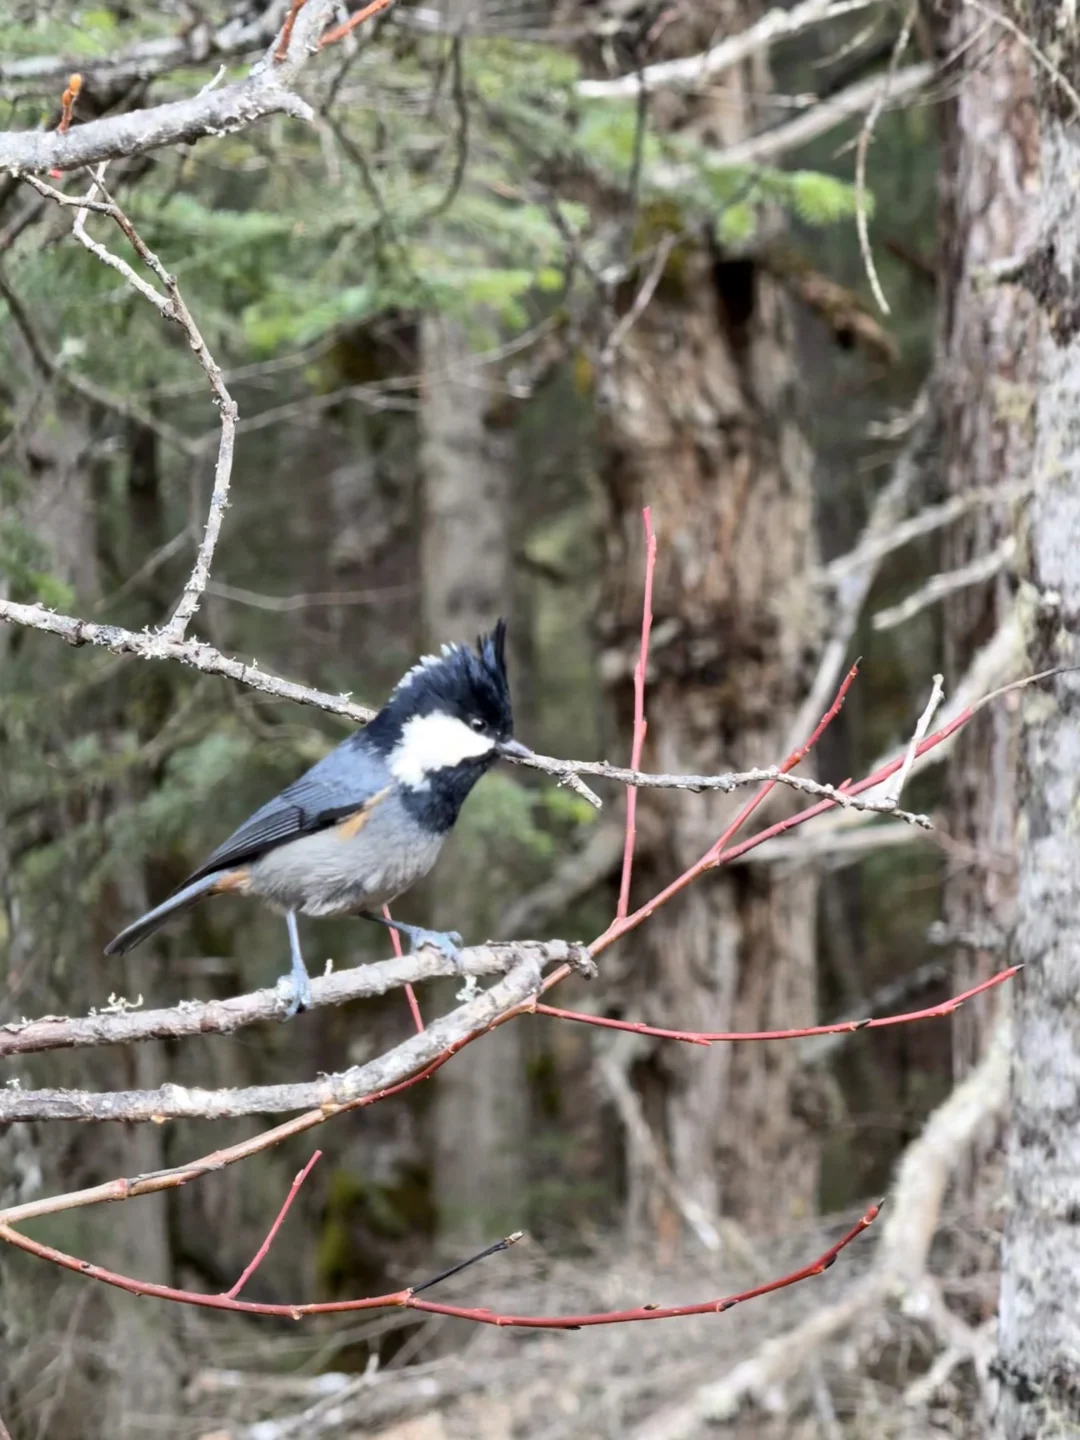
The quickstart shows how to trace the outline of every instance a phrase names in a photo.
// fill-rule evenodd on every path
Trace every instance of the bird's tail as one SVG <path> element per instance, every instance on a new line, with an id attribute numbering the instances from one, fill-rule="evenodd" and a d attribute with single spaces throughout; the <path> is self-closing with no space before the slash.
<path id="1" fill-rule="evenodd" d="M 104 953 L 108 955 L 123 955 L 133 948 L 168 921 L 171 917 L 190 908 L 203 897 L 221 887 L 222 876 L 218 871 L 201 878 L 184 887 L 131 924 L 106 945 Z"/>

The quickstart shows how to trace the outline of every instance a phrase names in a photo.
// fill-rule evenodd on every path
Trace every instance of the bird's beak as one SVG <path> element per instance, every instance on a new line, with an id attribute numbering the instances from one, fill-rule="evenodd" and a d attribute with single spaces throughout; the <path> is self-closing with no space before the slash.
<path id="1" fill-rule="evenodd" d="M 517 740 L 511 739 L 498 743 L 497 750 L 501 757 L 512 759 L 532 759 L 534 752 Z"/>

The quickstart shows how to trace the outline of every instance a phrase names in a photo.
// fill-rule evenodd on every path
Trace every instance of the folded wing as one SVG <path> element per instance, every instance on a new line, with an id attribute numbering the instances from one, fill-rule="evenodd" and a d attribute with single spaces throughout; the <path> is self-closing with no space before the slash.
<path id="1" fill-rule="evenodd" d="M 253 861 L 278 846 L 329 827 L 361 811 L 370 800 L 385 790 L 389 777 L 382 760 L 356 742 L 360 736 L 352 737 L 274 798 L 258 809 L 185 880 L 179 890 L 210 874 Z"/>

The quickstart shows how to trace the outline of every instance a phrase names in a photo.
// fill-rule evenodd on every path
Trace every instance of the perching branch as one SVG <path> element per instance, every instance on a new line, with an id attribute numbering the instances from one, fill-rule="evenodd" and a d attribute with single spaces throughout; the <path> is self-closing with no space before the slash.
<path id="1" fill-rule="evenodd" d="M 31 1119 L 143 1122 L 179 1118 L 215 1119 L 306 1110 L 315 1107 L 336 1109 L 378 1098 L 404 1082 L 413 1083 L 443 1064 L 462 1048 L 495 1024 L 503 1022 L 541 990 L 544 964 L 553 960 L 565 966 L 579 964 L 584 957 L 581 949 L 556 941 L 552 946 L 512 946 L 515 961 L 505 978 L 372 1061 L 314 1081 L 219 1090 L 203 1090 L 167 1084 L 156 1090 L 102 1093 L 58 1090 L 26 1091 L 10 1089 L 0 1090 L 0 1124 Z"/>
<path id="2" fill-rule="evenodd" d="M 546 773 L 562 782 L 567 775 L 584 775 L 606 779 L 623 785 L 649 789 L 671 789 L 699 793 L 711 791 L 730 793 L 739 788 L 757 784 L 781 785 L 805 794 L 824 798 L 845 809 L 888 814 L 907 823 L 926 829 L 932 828 L 930 820 L 924 815 L 898 810 L 881 801 L 860 799 L 855 792 L 791 774 L 778 765 L 710 776 L 648 773 L 612 765 L 605 761 L 590 762 L 565 760 L 536 755 L 527 760 L 523 758 L 514 762 Z"/>
<path id="3" fill-rule="evenodd" d="M 488 1030 L 534 1008 L 535 998 L 566 978 L 572 968 L 591 968 L 592 958 L 638 925 L 708 869 L 724 864 L 771 837 L 839 803 L 830 798 L 735 845 L 735 837 L 777 782 L 770 776 L 698 862 L 631 915 L 622 911 L 588 949 L 570 947 L 565 959 L 544 979 L 538 956 L 513 946 L 517 959 L 508 977 L 372 1062 L 316 1082 L 211 1092 L 164 1086 L 157 1091 L 99 1095 L 59 1091 L 21 1094 L 17 1089 L 0 1097 L 0 1121 L 33 1118 L 160 1120 L 174 1116 L 222 1117 L 313 1106 L 292 1122 L 189 1166 L 19 1206 L 0 1214 L 0 1239 L 37 1257 L 132 1293 L 201 1307 L 300 1317 L 304 1314 L 401 1307 L 493 1325 L 563 1329 L 721 1312 L 739 1303 L 821 1274 L 850 1242 L 877 1217 L 878 1206 L 872 1206 L 855 1226 L 813 1264 L 736 1296 L 684 1306 L 641 1305 L 629 1310 L 563 1317 L 508 1315 L 417 1300 L 415 1289 L 325 1305 L 268 1306 L 145 1283 L 93 1265 L 26 1237 L 10 1227 L 18 1220 L 175 1186 L 324 1122 L 332 1116 L 389 1097 L 433 1074 L 462 1048 Z M 880 783 L 898 770 L 905 774 L 916 751 L 936 746 L 974 711 L 918 743 L 929 719 L 929 708 L 907 756 L 850 789 L 854 792 Z M 777 771 L 781 776 L 796 768 L 839 711 L 856 672 L 852 668 L 808 741 L 792 750 Z M 646 618 L 640 663 L 638 732 L 643 735 L 643 703 L 648 624 Z M 545 959 L 554 958 L 549 947 L 539 947 Z"/>
<path id="4" fill-rule="evenodd" d="M 375 710 L 352 702 L 346 695 L 332 695 L 273 676 L 199 641 L 173 641 L 163 634 L 131 631 L 63 615 L 40 606 L 0 600 L 0 620 L 57 635 L 71 645 L 95 644 L 116 654 L 156 660 L 173 660 L 208 674 L 218 675 L 268 695 L 307 705 L 363 723 L 374 716 Z M 875 800 L 860 800 L 855 793 L 788 773 L 780 767 L 758 768 L 712 776 L 651 774 L 608 764 L 603 761 L 578 761 L 535 755 L 529 759 L 512 761 L 547 773 L 564 785 L 581 776 L 604 778 L 618 784 L 642 788 L 729 792 L 754 784 L 779 784 L 810 795 L 825 798 L 841 807 L 887 814 L 906 823 L 929 829 L 928 817 L 894 809 Z"/>
<path id="5" fill-rule="evenodd" d="M 535 998 L 563 980 L 572 968 L 589 967 L 592 958 L 643 922 L 706 871 L 731 862 L 771 839 L 823 813 L 836 802 L 827 800 L 772 825 L 739 844 L 730 843 L 774 785 L 770 779 L 746 805 L 703 857 L 633 913 L 621 915 L 586 949 L 555 942 L 539 946 L 510 945 L 506 948 L 517 961 L 510 976 L 475 1002 L 469 1002 L 376 1061 L 323 1081 L 225 1091 L 201 1091 L 166 1085 L 158 1091 L 101 1095 L 66 1091 L 12 1092 L 0 1095 L 0 1122 L 21 1119 L 121 1119 L 131 1121 L 281 1112 L 313 1106 L 352 1104 L 444 1063 L 456 1050 L 490 1027 L 537 1008 Z M 76 1035 L 86 1035 L 89 1043 L 109 1043 L 120 1038 L 148 1038 L 161 1026 L 165 1033 L 192 1033 L 185 1027 L 226 1030 L 276 1013 L 273 991 L 231 1002 L 211 1002 L 185 1017 L 182 1012 L 95 1017 L 88 1021 L 43 1020 L 13 1031 L 12 1049 L 37 1049 L 77 1043 Z M 412 980 L 404 962 L 393 961 L 346 976 L 325 977 L 315 981 L 317 1003 L 333 1003 L 334 993 L 360 994 L 369 983 L 373 992 Z M 853 787 L 853 792 L 878 786 L 896 774 L 910 770 L 911 758 L 939 745 L 970 719 L 983 702 L 966 708 L 944 728 L 908 747 L 905 753 Z M 852 670 L 810 740 L 787 758 L 785 767 L 797 765 L 839 709 L 855 674 Z M 541 981 L 542 965 L 554 961 L 558 968 Z M 529 983 L 521 991 L 523 968 L 531 973 Z M 710 1043 L 706 1036 L 687 1036 L 699 1043 Z"/>
<path id="6" fill-rule="evenodd" d="M 223 1000 L 185 1001 L 174 1007 L 154 1010 L 126 1008 L 121 1003 L 85 1017 L 50 1016 L 0 1025 L 0 1058 L 73 1047 L 81 1049 L 162 1039 L 180 1039 L 196 1035 L 228 1035 L 254 1024 L 280 1021 L 288 999 L 276 986 Z M 459 965 L 429 946 L 414 954 L 312 977 L 311 1010 L 382 996 L 393 990 L 447 976 L 476 976 L 505 973 L 523 953 L 533 953 L 541 965 L 574 959 L 573 947 L 559 940 L 544 945 L 523 941 L 512 944 L 473 946 L 462 951 Z"/>

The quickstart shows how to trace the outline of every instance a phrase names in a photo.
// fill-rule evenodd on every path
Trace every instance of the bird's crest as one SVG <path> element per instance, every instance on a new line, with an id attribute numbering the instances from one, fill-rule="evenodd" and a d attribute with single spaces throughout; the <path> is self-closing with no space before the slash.
<path id="1" fill-rule="evenodd" d="M 369 736 L 392 742 L 396 733 L 411 716 L 446 712 L 468 722 L 478 716 L 498 738 L 510 738 L 513 726 L 511 701 L 506 664 L 506 622 L 500 618 L 490 633 L 478 636 L 475 649 L 463 643 L 444 644 L 439 654 L 425 656 L 404 674 L 377 718 L 368 727 Z"/>

